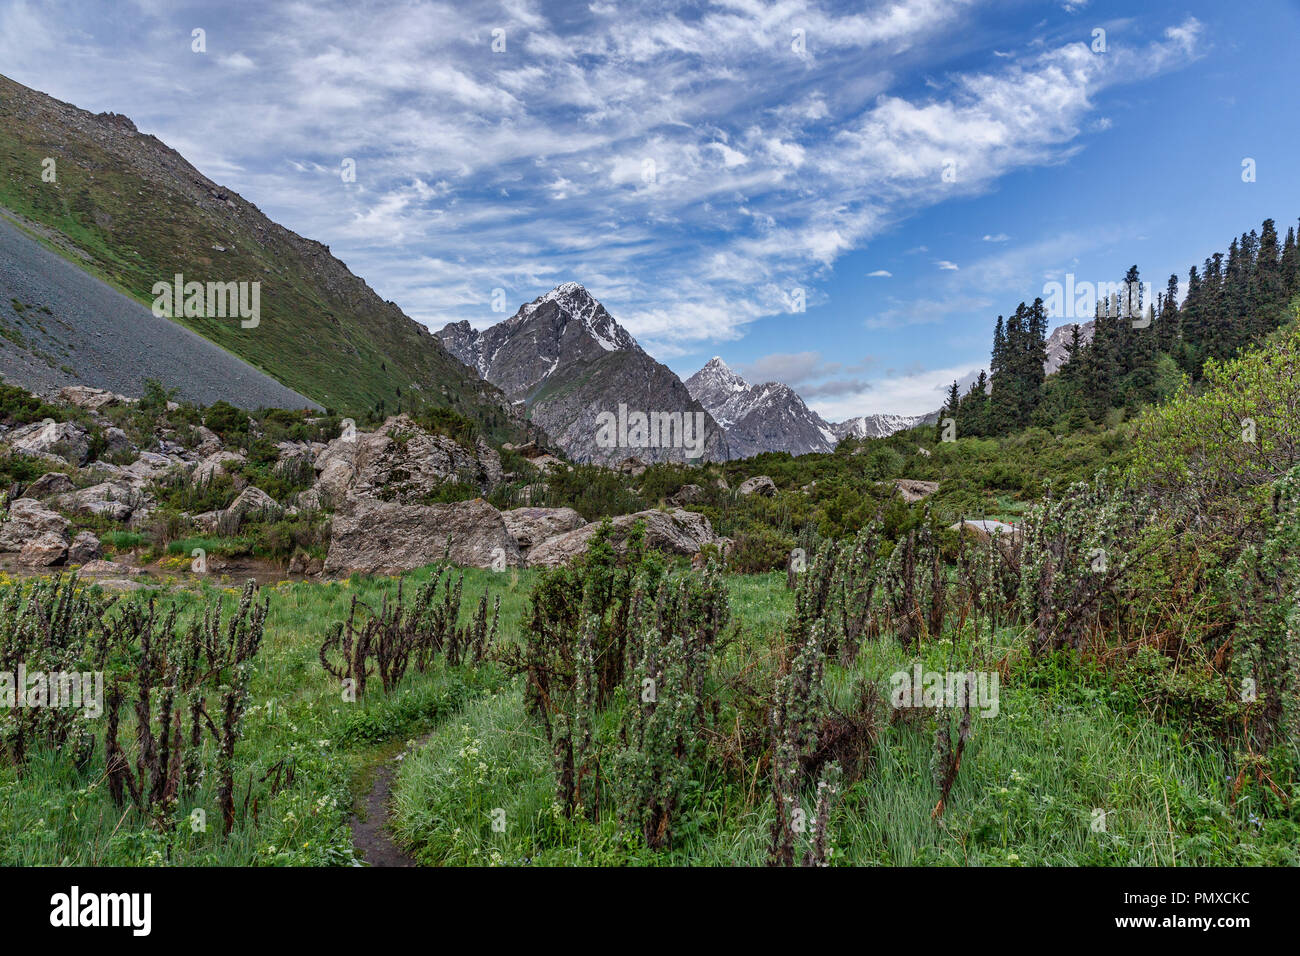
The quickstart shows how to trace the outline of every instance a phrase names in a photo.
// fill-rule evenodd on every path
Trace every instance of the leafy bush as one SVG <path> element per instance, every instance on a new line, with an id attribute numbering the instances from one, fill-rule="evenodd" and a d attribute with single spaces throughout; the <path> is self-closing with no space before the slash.
<path id="1" fill-rule="evenodd" d="M 233 406 L 223 400 L 219 400 L 204 411 L 203 424 L 224 440 L 229 441 L 236 435 L 246 434 L 248 429 L 248 413 Z"/>
<path id="2" fill-rule="evenodd" d="M 737 535 L 728 557 L 728 567 L 739 573 L 758 573 L 785 568 L 789 563 L 794 540 L 760 525 L 751 531 L 743 532 Z"/>
<path id="3" fill-rule="evenodd" d="M 10 426 L 27 424 L 49 418 L 58 422 L 67 421 L 70 412 L 62 406 L 49 404 L 21 387 L 0 383 L 0 422 Z"/>
<path id="4" fill-rule="evenodd" d="M 450 438 L 471 451 L 475 450 L 479 436 L 479 428 L 474 422 L 449 408 L 425 405 L 415 415 L 413 420 L 427 431 Z"/>
<path id="5" fill-rule="evenodd" d="M 1261 751 L 1278 746 L 1287 764 L 1295 765 L 1294 750 L 1300 740 L 1300 468 L 1295 468 L 1277 483 L 1273 502 L 1273 525 L 1259 545 L 1249 544 L 1226 576 L 1225 588 L 1235 599 L 1239 623 L 1234 634 L 1232 670 L 1242 700 L 1248 702 L 1248 720 L 1253 744 Z"/>
<path id="6" fill-rule="evenodd" d="M 1240 492 L 1258 489 L 1277 480 L 1300 461 L 1300 325 L 1276 333 L 1267 345 L 1226 363 L 1209 360 L 1204 367 L 1204 392 L 1185 384 L 1171 401 L 1144 414 L 1137 424 L 1134 476 L 1164 498 L 1190 498 L 1190 509 L 1207 516 Z"/>

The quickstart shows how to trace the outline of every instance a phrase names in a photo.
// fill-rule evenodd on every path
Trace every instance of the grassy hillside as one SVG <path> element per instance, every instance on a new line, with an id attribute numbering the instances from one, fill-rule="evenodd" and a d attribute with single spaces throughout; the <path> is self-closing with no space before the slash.
<path id="1" fill-rule="evenodd" d="M 520 435 L 499 392 L 453 358 L 427 329 L 378 296 L 319 243 L 301 237 L 266 218 L 252 203 L 210 180 L 156 138 L 139 133 L 127 118 L 113 114 L 93 115 L 0 77 L 0 204 L 48 229 L 44 237 L 64 254 L 149 306 L 152 287 L 179 272 L 196 281 L 261 281 L 261 323 L 247 330 L 235 319 L 181 319 L 186 325 L 296 390 L 345 415 L 361 417 L 426 403 L 458 411 L 499 439 Z M 45 159 L 54 159 L 55 182 L 42 179 Z"/>

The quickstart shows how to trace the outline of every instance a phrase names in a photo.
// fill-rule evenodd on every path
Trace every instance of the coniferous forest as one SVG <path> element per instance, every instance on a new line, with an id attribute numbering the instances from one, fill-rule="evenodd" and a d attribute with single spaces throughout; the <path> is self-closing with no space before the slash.
<path id="1" fill-rule="evenodd" d="M 997 316 L 989 367 L 963 396 L 954 382 L 941 415 L 955 419 L 959 434 L 976 437 L 1005 435 L 1028 426 L 1050 427 L 1059 422 L 1075 428 L 1087 422 L 1102 423 L 1113 409 L 1134 410 L 1170 397 L 1177 390 L 1182 374 L 1199 383 L 1207 361 L 1222 362 L 1259 343 L 1292 317 L 1287 308 L 1300 289 L 1300 259 L 1295 226 L 1289 227 L 1281 243 L 1274 220 L 1268 218 L 1257 232 L 1253 229 L 1230 242 L 1227 253 L 1215 253 L 1199 268 L 1191 265 L 1184 286 L 1174 274 L 1152 303 L 1141 301 L 1142 280 L 1137 265 L 1130 267 L 1118 287 L 1123 291 L 1107 302 L 1096 302 L 1091 335 L 1085 342 L 1076 323 L 1057 374 L 1043 374 L 1050 320 L 1041 297 L 1028 305 L 1022 301 L 1009 317 Z"/>

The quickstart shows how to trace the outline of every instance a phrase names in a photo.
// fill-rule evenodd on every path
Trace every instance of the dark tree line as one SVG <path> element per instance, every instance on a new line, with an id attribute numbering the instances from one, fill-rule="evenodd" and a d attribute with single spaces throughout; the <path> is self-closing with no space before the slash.
<path id="1" fill-rule="evenodd" d="M 1165 290 L 1144 303 L 1138 267 L 1132 265 L 1117 289 L 1097 300 L 1091 341 L 1087 341 L 1075 324 L 1059 371 L 1049 376 L 1044 373 L 1049 319 L 1041 297 L 1028 306 L 1023 301 L 1009 318 L 997 317 L 989 374 L 982 373 L 964 396 L 954 381 L 941 415 L 939 434 L 943 435 L 944 419 L 954 419 L 958 436 L 1000 436 L 1032 425 L 1047 426 L 1063 421 L 1074 427 L 1104 420 L 1112 409 L 1131 409 L 1160 399 L 1175 386 L 1181 372 L 1199 380 L 1207 359 L 1226 360 L 1288 322 L 1291 302 L 1300 292 L 1300 247 L 1295 226 L 1280 241 L 1273 219 L 1232 241 L 1227 254 L 1217 253 L 1189 271 L 1186 296 L 1180 305 L 1178 276 L 1170 275 Z"/>

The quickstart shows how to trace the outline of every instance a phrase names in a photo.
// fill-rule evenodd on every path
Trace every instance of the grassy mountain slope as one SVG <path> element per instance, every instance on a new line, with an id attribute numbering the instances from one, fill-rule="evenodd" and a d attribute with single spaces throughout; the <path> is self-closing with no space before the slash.
<path id="1" fill-rule="evenodd" d="M 490 435 L 503 439 L 520 433 L 500 392 L 452 357 L 427 329 L 384 300 L 318 242 L 306 239 L 275 223 L 239 195 L 212 182 L 156 137 L 139 133 L 129 119 L 115 114 L 92 114 L 0 77 L 0 204 L 58 233 L 49 238 L 68 256 L 146 304 L 152 304 L 152 285 L 182 272 L 188 281 L 261 281 L 261 323 L 256 329 L 242 329 L 237 319 L 184 319 L 179 321 L 300 392 L 342 413 L 359 417 L 424 401 L 454 410 L 478 423 Z M 42 180 L 43 160 L 55 160 L 56 182 Z"/>

